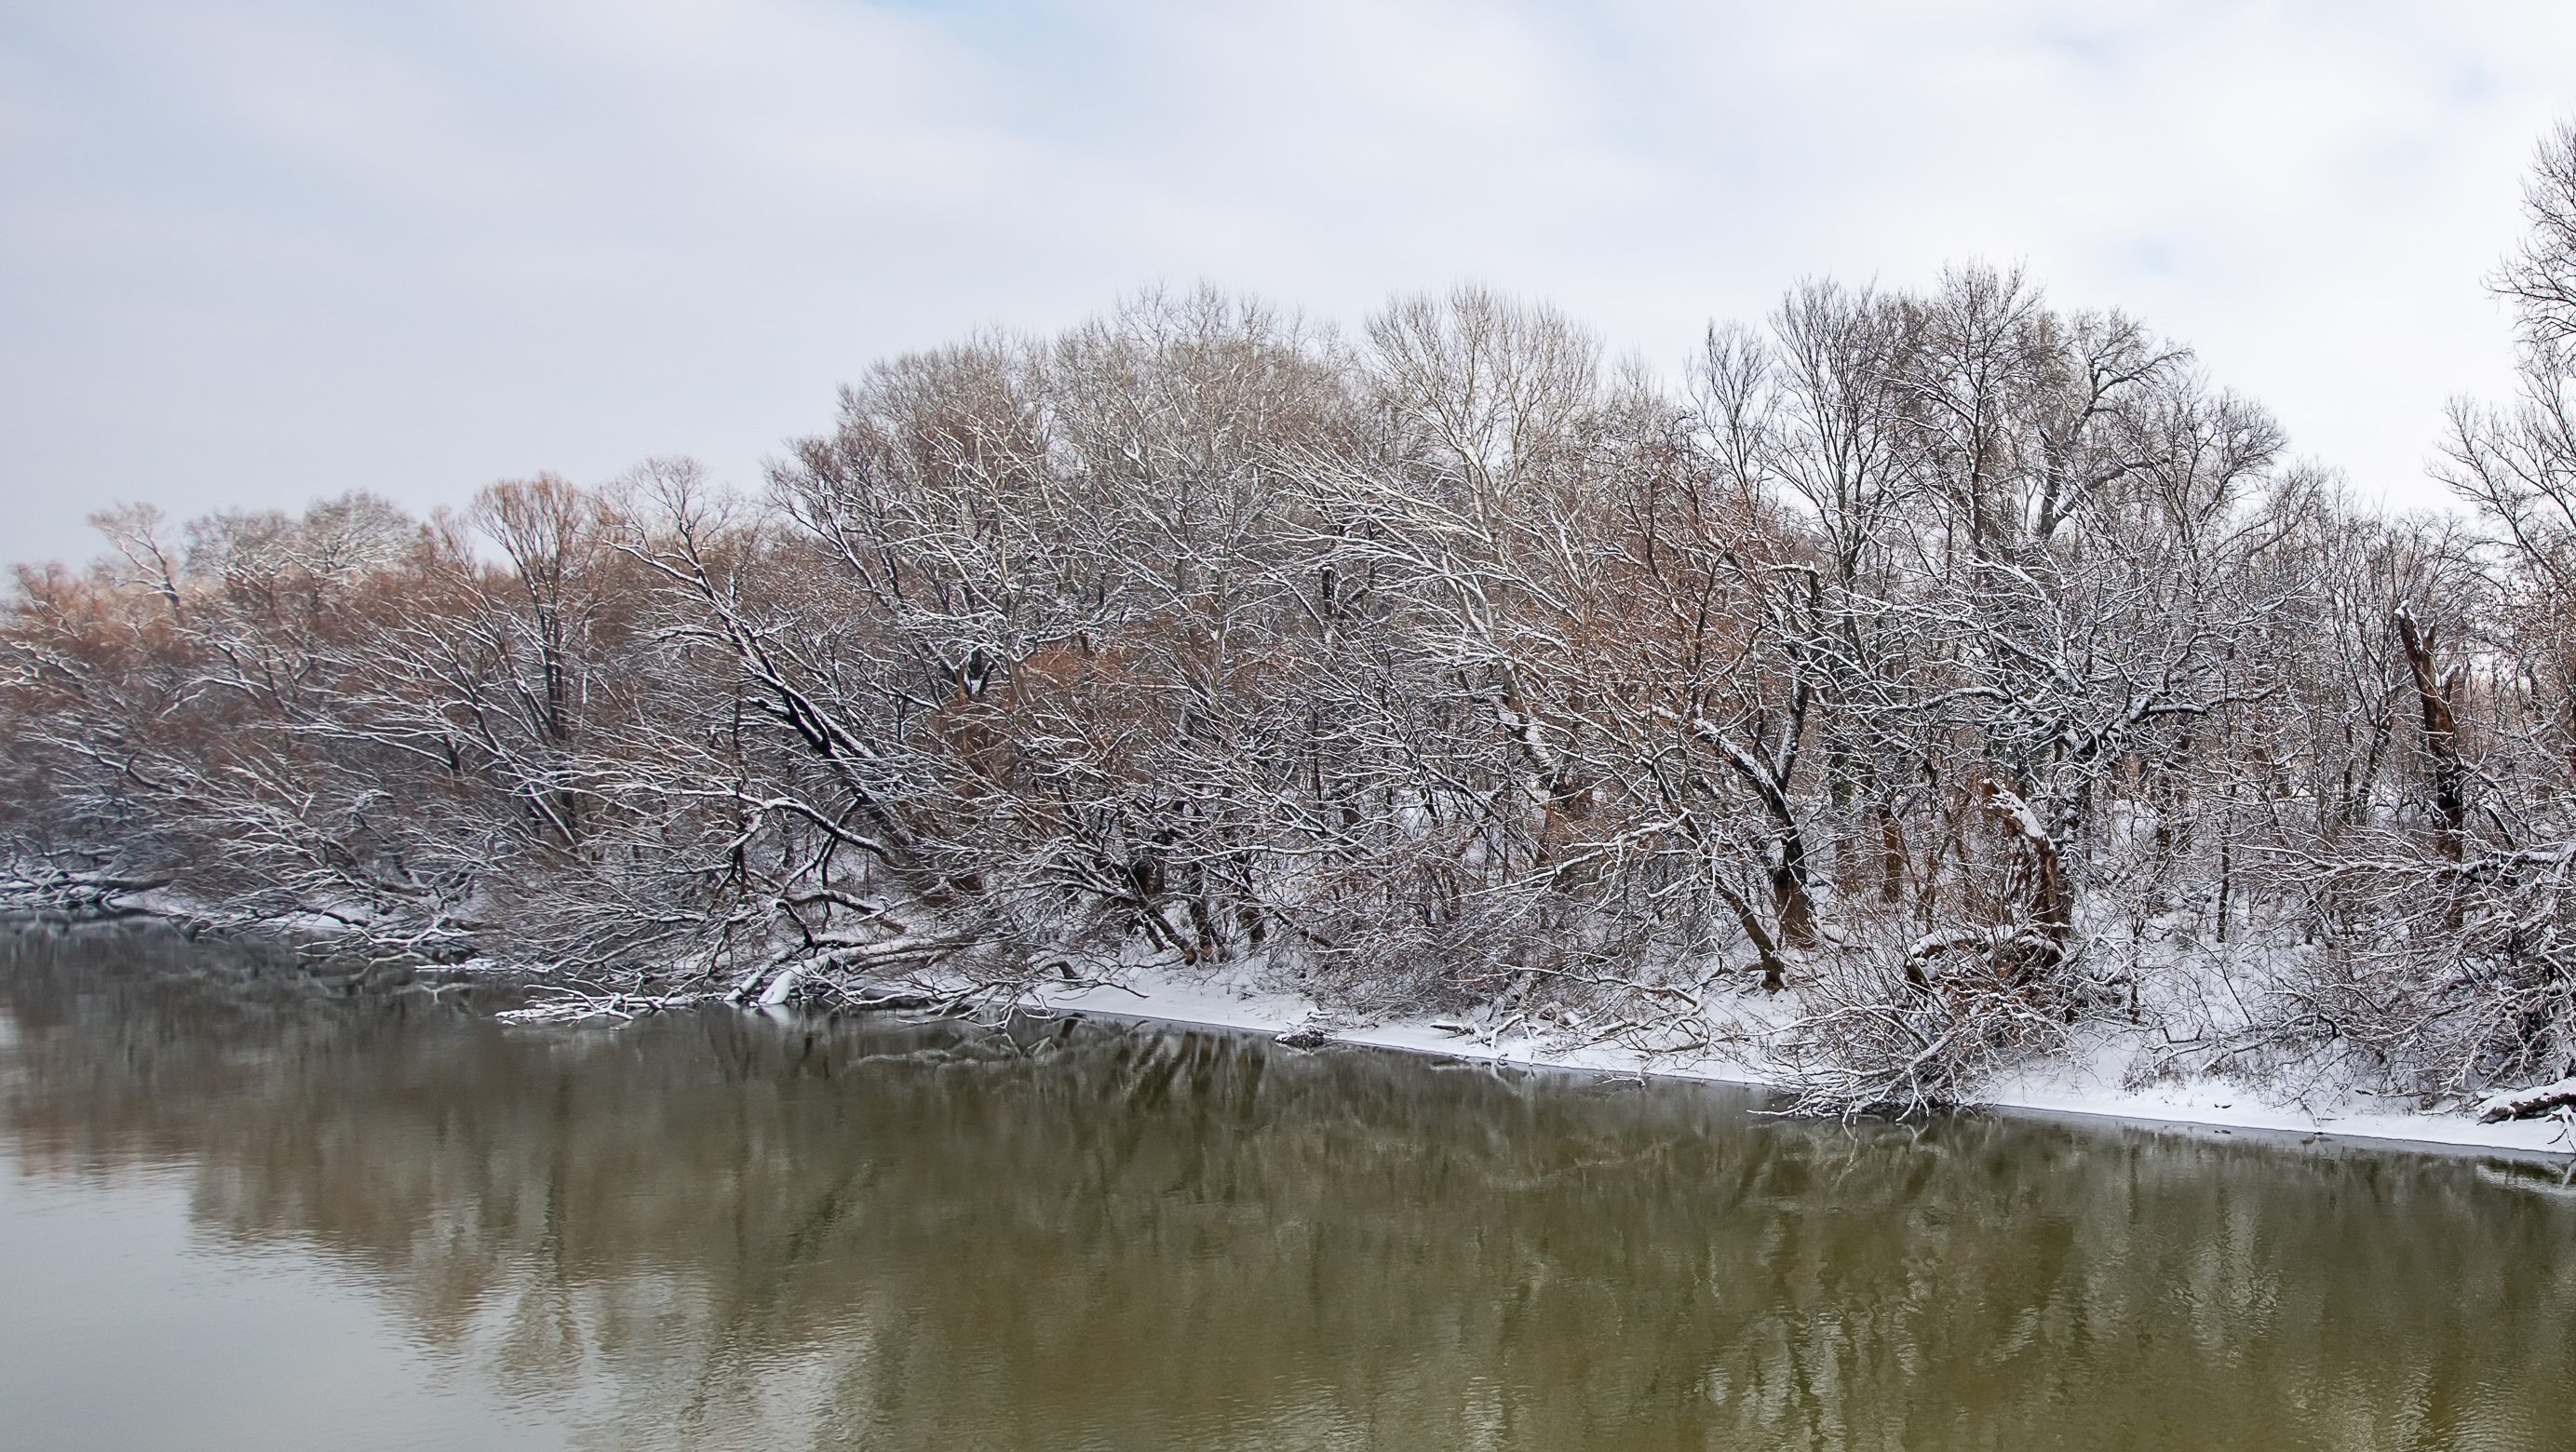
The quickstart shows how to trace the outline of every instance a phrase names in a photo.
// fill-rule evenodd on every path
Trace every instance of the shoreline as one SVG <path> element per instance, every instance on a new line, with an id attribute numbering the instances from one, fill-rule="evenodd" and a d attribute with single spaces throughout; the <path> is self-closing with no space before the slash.
<path id="1" fill-rule="evenodd" d="M 2143 1092 L 2091 1083 L 2100 1069 L 2075 1062 L 2055 1062 L 2025 1070 L 1997 1084 L 1968 1110 L 2034 1120 L 2137 1128 L 2294 1148 L 2322 1143 L 2388 1152 L 2507 1159 L 2576 1169 L 2576 1125 L 2550 1118 L 2484 1123 L 2465 1113 L 2388 1112 L 2345 1106 L 2326 1112 L 2265 1101 L 2249 1086 L 2204 1080 L 2180 1081 Z M 1246 989 L 1218 978 L 1196 983 L 1150 975 L 1122 984 L 1039 991 L 1029 1006 L 1068 1016 L 1277 1037 L 1302 1030 L 1315 1032 L 1322 1045 L 1364 1048 L 1524 1069 L 1781 1091 L 1785 1086 L 1741 1062 L 1644 1052 L 1598 1044 L 1553 1051 L 1530 1038 L 1484 1039 L 1435 1027 L 1428 1021 L 1404 1021 L 1335 1028 L 1317 1024 L 1318 1005 L 1290 993 Z"/>
<path id="2" fill-rule="evenodd" d="M 2029 1066 L 1997 1082 L 1963 1110 L 2054 1122 L 2121 1126 L 2295 1147 L 2323 1142 L 2388 1152 L 2506 1159 L 2565 1168 L 2576 1177 L 2576 1115 L 2484 1123 L 2467 1113 L 2388 1112 L 2346 1102 L 2326 1109 L 2267 1101 L 2254 1086 L 2206 1079 L 2167 1081 L 2147 1090 L 2119 1088 L 2116 1054 L 2091 1063 L 2066 1058 Z M 1490 1041 L 1417 1019 L 1334 1026 L 1321 1005 L 1294 992 L 1250 987 L 1221 971 L 1208 976 L 1149 969 L 1131 972 L 1118 982 L 1038 988 L 1018 1001 L 1028 1009 L 1071 1016 L 1263 1036 L 1313 1032 L 1321 1044 L 1373 1049 L 1459 1061 L 1590 1076 L 1722 1085 L 1757 1092 L 1787 1092 L 1783 1081 L 1738 1058 L 1655 1053 L 1597 1043 L 1554 1049 L 1527 1035 Z M 69 914 L 65 926 L 127 928 L 139 922 L 172 926 L 183 919 L 158 904 L 111 919 Z M 440 976 L 473 977 L 476 959 L 440 967 Z M 56 917 L 48 913 L 7 912 L 0 919 L 15 924 Z"/>

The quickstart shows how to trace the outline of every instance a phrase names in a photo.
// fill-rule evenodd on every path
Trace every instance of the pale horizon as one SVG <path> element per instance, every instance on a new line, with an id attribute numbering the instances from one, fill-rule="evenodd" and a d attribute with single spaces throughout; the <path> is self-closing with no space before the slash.
<path id="1" fill-rule="evenodd" d="M 2212 379 L 2271 408 L 2300 456 L 2344 472 L 2357 499 L 2414 508 L 2443 498 L 2424 474 L 2451 398 L 2503 399 L 2512 388 L 2509 319 L 2481 282 L 2520 235 L 2520 186 L 2541 136 L 2576 104 L 2576 17 L 2548 7 L 2276 6 L 2181 18 L 2136 5 L 2065 19 L 2038 5 L 1844 7 L 1837 22 L 1754 7 L 1301 5 L 1256 18 L 1168 6 L 443 4 L 396 17 L 305 5 L 0 5 L 0 143 L 17 201 L 0 249 L 10 327 L 0 333 L 0 516 L 10 560 L 93 555 L 85 515 L 114 502 L 152 502 L 175 516 L 371 490 L 423 511 L 541 470 L 598 482 L 650 456 L 695 456 L 722 482 L 750 487 L 787 440 L 830 423 L 836 390 L 878 359 L 992 328 L 1044 333 L 1156 284 L 1212 283 L 1349 329 L 1389 296 L 1470 281 L 1551 303 L 1669 375 L 1712 319 L 1757 319 L 1802 277 L 1919 286 L 1951 262 L 2021 265 L 2063 307 L 2118 307 L 2195 351 Z"/>

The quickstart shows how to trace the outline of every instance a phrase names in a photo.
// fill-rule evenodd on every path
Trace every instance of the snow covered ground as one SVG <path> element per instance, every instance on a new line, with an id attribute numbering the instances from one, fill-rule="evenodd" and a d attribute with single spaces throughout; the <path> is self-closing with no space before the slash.
<path id="1" fill-rule="evenodd" d="M 2127 1055 L 2117 1042 L 2105 1042 L 2085 1062 L 2057 1061 L 2023 1071 L 1987 1087 L 1985 1107 L 2022 1115 L 2087 1117 L 2273 1138 L 2350 1140 L 2429 1150 L 2529 1156 L 2576 1155 L 2576 1125 L 2567 1116 L 2483 1124 L 2470 1112 L 2434 1113 L 2394 1110 L 2356 1097 L 2282 1102 L 2235 1082 L 2210 1079 L 2164 1081 L 2136 1090 L 2121 1084 Z M 1759 1085 L 1774 1082 L 1759 1063 L 1720 1053 L 1654 1054 L 1602 1044 L 1565 1048 L 1543 1038 L 1507 1035 L 1488 1040 L 1464 1026 L 1417 1019 L 1350 1026 L 1298 994 L 1258 987 L 1228 975 L 1203 976 L 1145 969 L 1119 982 L 1039 993 L 1042 1006 L 1056 1011 L 1280 1035 L 1311 1033 L 1329 1042 L 1558 1069 Z"/>

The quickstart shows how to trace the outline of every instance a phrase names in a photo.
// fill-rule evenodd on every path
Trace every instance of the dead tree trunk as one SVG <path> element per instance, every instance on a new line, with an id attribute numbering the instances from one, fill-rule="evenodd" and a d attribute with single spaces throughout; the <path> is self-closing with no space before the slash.
<path id="1" fill-rule="evenodd" d="M 2419 702 L 2434 805 L 2438 820 L 2436 846 L 2445 860 L 2456 864 L 2463 860 L 2465 848 L 2466 772 L 2459 752 L 2456 722 L 2450 697 L 2455 678 L 2437 672 L 2435 662 L 2436 633 L 2420 628 L 2410 610 L 2402 605 L 2394 616 L 2401 644 L 2411 669 Z"/>

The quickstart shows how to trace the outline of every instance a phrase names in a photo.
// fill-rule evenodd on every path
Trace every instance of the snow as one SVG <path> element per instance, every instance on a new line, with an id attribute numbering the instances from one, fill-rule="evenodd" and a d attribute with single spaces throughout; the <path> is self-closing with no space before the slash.
<path id="1" fill-rule="evenodd" d="M 2478 1115 L 2482 1121 L 2529 1118 L 2553 1110 L 2563 1110 L 2576 1104 L 2576 1075 L 2549 1084 L 2491 1095 L 2481 1102 Z"/>
<path id="2" fill-rule="evenodd" d="M 2576 1141 L 2566 1120 L 2481 1123 L 2474 1114 L 2398 1111 L 2370 1107 L 2366 1101 L 2279 1103 L 2240 1083 L 2195 1078 L 2135 1090 L 2123 1088 L 2097 1064 L 2064 1064 L 2009 1079 L 1993 1087 L 1989 1102 L 1996 1108 L 2050 1115 L 2072 1115 L 2160 1125 L 2188 1126 L 2280 1136 L 2370 1141 L 2397 1146 L 2524 1155 L 2576 1153 Z"/>
<path id="3" fill-rule="evenodd" d="M 2394 1148 L 2517 1156 L 2576 1155 L 2576 1123 L 2565 1117 L 2485 1123 L 2473 1112 L 2394 1111 L 2364 1098 L 2278 1100 L 2240 1082 L 2207 1078 L 2160 1081 L 2143 1087 L 2125 1087 L 2126 1046 L 2107 1039 L 2079 1060 L 2054 1060 L 1988 1085 L 1979 1105 L 1987 1110 L 2035 1117 L 2092 1119 L 2271 1139 L 2349 1141 Z M 1263 986 L 1246 976 L 1149 969 L 1128 974 L 1122 982 L 1042 990 L 1033 995 L 1040 1008 L 1086 1016 L 1267 1034 L 1312 1033 L 1332 1043 L 1531 1067 L 1766 1087 L 1779 1081 L 1760 1061 L 1716 1052 L 1693 1055 L 1649 1053 L 1608 1044 L 1574 1045 L 1527 1036 L 1483 1037 L 1422 1019 L 1347 1025 L 1299 994 Z M 2521 1094 L 2576 1089 L 2576 1079 Z"/>
<path id="4" fill-rule="evenodd" d="M 806 977 L 809 970 L 802 968 L 791 968 L 774 976 L 757 1001 L 761 1007 L 774 1007 L 787 1003 L 799 984 Z"/>

